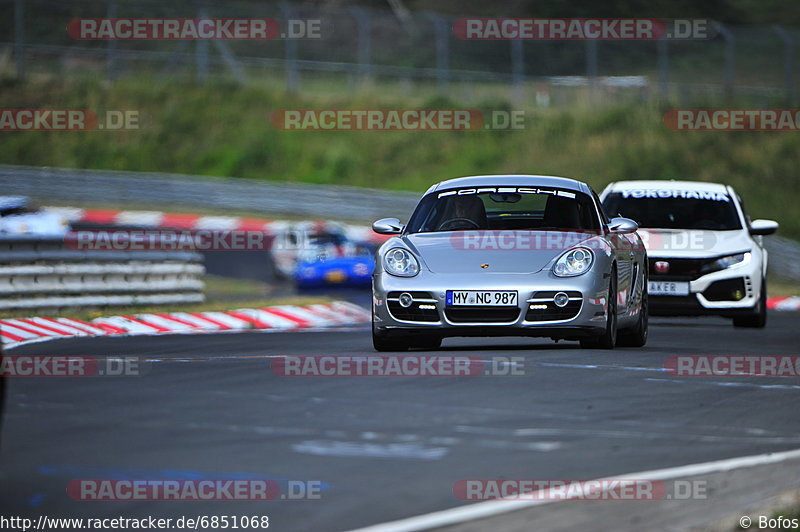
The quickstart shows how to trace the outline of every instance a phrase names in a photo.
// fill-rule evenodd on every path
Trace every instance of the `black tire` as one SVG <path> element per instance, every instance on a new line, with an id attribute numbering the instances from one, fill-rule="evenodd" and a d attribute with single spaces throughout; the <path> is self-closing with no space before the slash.
<path id="1" fill-rule="evenodd" d="M 642 297 L 642 302 L 638 320 L 635 326 L 630 328 L 624 329 L 619 331 L 617 342 L 617 346 L 628 347 L 642 347 L 646 345 L 648 334 L 649 310 L 647 287 L 647 280 L 646 277 Z"/>
<path id="2" fill-rule="evenodd" d="M 378 333 L 373 329 L 372 339 L 373 341 L 373 346 L 376 351 L 383 352 L 398 352 L 407 351 L 411 346 L 409 341 L 401 337 L 388 337 L 385 335 Z"/>
<path id="3" fill-rule="evenodd" d="M 617 276 L 616 269 L 614 266 L 611 273 L 611 278 L 609 282 L 608 303 L 608 315 L 606 327 L 604 333 L 597 337 L 589 338 L 580 340 L 580 344 L 582 348 L 599 349 L 614 349 L 617 339 Z"/>
<path id="4" fill-rule="evenodd" d="M 408 339 L 403 337 L 390 337 L 376 329 L 374 322 L 374 310 L 373 308 L 372 331 L 372 339 L 374 350 L 381 352 L 398 352 L 407 351 L 411 345 Z"/>
<path id="5" fill-rule="evenodd" d="M 733 320 L 734 327 L 741 328 L 764 328 L 767 320 L 767 289 L 766 278 L 762 278 L 762 286 L 759 300 L 752 314 L 748 316 L 736 317 Z"/>

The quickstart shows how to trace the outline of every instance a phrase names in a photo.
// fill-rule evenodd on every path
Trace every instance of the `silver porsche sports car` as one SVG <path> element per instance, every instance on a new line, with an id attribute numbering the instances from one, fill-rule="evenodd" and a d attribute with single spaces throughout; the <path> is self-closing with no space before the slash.
<path id="1" fill-rule="evenodd" d="M 624 218 L 606 219 L 596 193 L 585 183 L 567 178 L 525 175 L 463 177 L 435 184 L 424 194 L 406 226 L 393 217 L 374 222 L 373 231 L 392 236 L 378 249 L 373 280 L 373 344 L 377 351 L 399 351 L 414 347 L 433 349 L 439 347 L 444 336 L 531 336 L 580 341 L 582 347 L 612 349 L 616 345 L 641 346 L 646 343 L 648 326 L 647 281 L 647 256 L 634 221 Z"/>

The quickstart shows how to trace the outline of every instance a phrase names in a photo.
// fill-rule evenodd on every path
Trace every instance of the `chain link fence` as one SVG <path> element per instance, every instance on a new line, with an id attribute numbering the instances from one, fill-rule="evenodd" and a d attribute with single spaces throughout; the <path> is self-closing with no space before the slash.
<path id="1" fill-rule="evenodd" d="M 791 105 L 798 100 L 794 82 L 795 58 L 800 28 L 720 26 L 713 22 L 715 38 L 699 40 L 602 41 L 464 40 L 455 36 L 451 27 L 457 18 L 432 12 L 412 13 L 400 20 L 392 11 L 339 6 L 228 1 L 78 0 L 67 2 L 52 0 L 0 0 L 0 30 L 5 37 L 0 43 L 0 63 L 5 75 L 22 76 L 45 74 L 65 76 L 102 75 L 110 80 L 140 75 L 206 82 L 213 78 L 241 83 L 276 84 L 292 92 L 351 90 L 380 83 L 382 89 L 406 93 L 410 87 L 472 100 L 504 93 L 517 102 L 543 106 L 574 102 L 576 97 L 591 97 L 593 102 L 615 102 L 625 99 L 667 99 L 680 102 L 737 97 Z M 318 21 L 318 38 L 258 40 L 75 40 L 66 32 L 69 21 L 79 18 L 265 18 L 277 20 L 283 33 L 292 31 L 292 21 Z"/>

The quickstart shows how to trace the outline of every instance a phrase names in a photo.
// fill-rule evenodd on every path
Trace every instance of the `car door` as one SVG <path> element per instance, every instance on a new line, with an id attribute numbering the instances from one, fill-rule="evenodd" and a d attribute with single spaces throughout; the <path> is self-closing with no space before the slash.
<path id="1" fill-rule="evenodd" d="M 633 298 L 635 254 L 636 234 L 623 235 L 615 234 L 608 234 L 608 239 L 612 246 L 617 265 L 617 300 L 618 314 L 622 316 L 630 315 L 630 305 Z M 592 196 L 602 222 L 606 227 L 609 221 L 603 210 L 602 204 L 594 190 L 592 190 Z"/>

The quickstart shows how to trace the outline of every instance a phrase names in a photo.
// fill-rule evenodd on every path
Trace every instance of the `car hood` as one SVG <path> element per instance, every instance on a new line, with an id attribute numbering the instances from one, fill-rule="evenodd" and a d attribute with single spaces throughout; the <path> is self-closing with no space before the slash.
<path id="1" fill-rule="evenodd" d="M 719 256 L 751 250 L 753 243 L 745 230 L 718 231 L 704 230 L 658 229 L 643 229 L 639 228 L 638 232 L 650 257 L 665 257 L 684 258 L 707 257 Z"/>
<path id="2" fill-rule="evenodd" d="M 402 239 L 423 262 L 432 273 L 472 273 L 483 270 L 487 273 L 536 273 L 566 250 L 597 235 L 575 232 L 531 231 L 455 231 L 451 232 L 421 233 L 404 236 Z"/>

